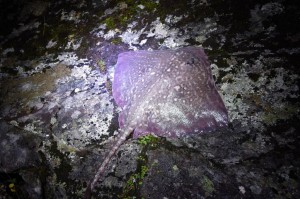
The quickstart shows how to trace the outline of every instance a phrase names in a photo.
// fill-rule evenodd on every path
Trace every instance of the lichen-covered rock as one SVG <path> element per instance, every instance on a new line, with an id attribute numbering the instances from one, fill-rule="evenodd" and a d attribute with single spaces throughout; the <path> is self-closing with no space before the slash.
<path id="1" fill-rule="evenodd" d="M 114 198 L 139 197 L 150 198 L 222 198 L 300 198 L 299 184 L 300 180 L 299 131 L 299 32 L 294 24 L 299 24 L 298 0 L 232 1 L 174 1 L 170 0 L 148 1 L 84 1 L 80 0 L 66 1 L 1 1 L 0 16 L 0 125 L 0 197 L 31 198 L 82 198 L 88 182 L 114 142 L 117 134 L 119 109 L 113 101 L 111 85 L 118 54 L 131 50 L 158 50 L 175 49 L 187 46 L 200 46 L 204 49 L 211 63 L 213 77 L 229 114 L 229 129 L 194 137 L 186 137 L 178 140 L 145 138 L 140 141 L 129 138 L 117 153 L 103 179 L 97 183 L 95 197 Z M 97 63 L 101 60 L 104 64 L 100 69 Z"/>

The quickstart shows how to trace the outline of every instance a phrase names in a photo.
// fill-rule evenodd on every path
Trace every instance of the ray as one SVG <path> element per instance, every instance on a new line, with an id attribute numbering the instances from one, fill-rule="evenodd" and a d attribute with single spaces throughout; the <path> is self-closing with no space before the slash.
<path id="1" fill-rule="evenodd" d="M 202 48 L 196 47 L 186 47 L 175 50 L 137 51 L 126 52 L 119 54 L 117 63 L 115 67 L 113 86 L 113 96 L 117 104 L 122 110 L 119 115 L 119 120 L 120 134 L 115 145 L 104 160 L 88 189 L 93 190 L 96 183 L 101 176 L 110 160 L 120 146 L 132 131 L 134 139 L 148 134 L 164 137 L 178 138 L 194 134 L 200 134 L 204 132 L 208 132 L 228 125 L 228 114 L 223 102 L 216 88 L 208 59 Z"/>

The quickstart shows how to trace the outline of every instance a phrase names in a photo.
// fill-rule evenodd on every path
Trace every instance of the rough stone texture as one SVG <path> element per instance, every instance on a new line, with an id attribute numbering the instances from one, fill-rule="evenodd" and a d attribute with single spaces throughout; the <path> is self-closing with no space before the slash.
<path id="1" fill-rule="evenodd" d="M 174 49 L 186 46 L 202 46 L 209 57 L 217 88 L 228 110 L 230 123 L 228 129 L 199 136 L 187 137 L 178 140 L 145 138 L 139 141 L 129 138 L 112 160 L 105 174 L 105 178 L 97 184 L 93 198 L 124 198 L 129 197 L 164 198 L 300 198 L 299 183 L 300 170 L 299 105 L 299 31 L 297 26 L 300 14 L 297 0 L 229 1 L 214 0 L 210 1 L 173 1 L 169 0 L 149 1 L 112 0 L 102 1 L 27 1 L 5 0 L 0 3 L 0 198 L 81 198 L 89 180 L 93 177 L 98 165 L 114 144 L 118 127 L 117 119 L 120 110 L 114 102 L 111 91 L 114 69 L 118 54 L 130 50 L 149 50 Z"/>

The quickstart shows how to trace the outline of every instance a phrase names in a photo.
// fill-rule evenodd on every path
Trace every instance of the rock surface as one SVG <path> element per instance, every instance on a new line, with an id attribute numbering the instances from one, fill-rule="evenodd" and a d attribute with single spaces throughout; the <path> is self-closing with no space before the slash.
<path id="1" fill-rule="evenodd" d="M 217 88 L 228 110 L 230 123 L 228 128 L 211 133 L 179 139 L 156 138 L 147 136 L 137 140 L 130 138 L 121 147 L 107 169 L 104 179 L 97 184 L 93 198 L 300 198 L 299 183 L 300 170 L 299 105 L 299 31 L 295 24 L 299 24 L 300 11 L 297 0 L 229 1 L 214 0 L 210 1 L 174 1 L 168 0 L 146 1 L 117 0 L 95 1 L 70 0 L 66 1 L 27 1 L 5 0 L 0 2 L 0 188 L 0 198 L 81 198 L 89 181 L 94 175 L 97 167 L 114 144 L 118 128 L 117 118 L 120 110 L 114 102 L 111 90 L 114 68 L 119 53 L 131 50 L 147 50 L 174 49 L 186 46 L 202 46 L 209 57 Z"/>

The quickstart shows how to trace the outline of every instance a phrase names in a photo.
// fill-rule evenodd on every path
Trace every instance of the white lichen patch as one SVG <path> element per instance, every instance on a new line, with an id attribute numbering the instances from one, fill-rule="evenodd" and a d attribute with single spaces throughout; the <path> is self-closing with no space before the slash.
<path id="1" fill-rule="evenodd" d="M 176 16 L 172 15 L 167 15 L 164 21 L 161 21 L 160 16 L 150 23 L 145 24 L 141 27 L 139 27 L 140 24 L 136 21 L 129 23 L 126 30 L 122 32 L 118 29 L 111 30 L 107 30 L 106 24 L 101 24 L 91 32 L 93 34 L 98 37 L 103 39 L 108 40 L 119 37 L 122 39 L 122 42 L 129 45 L 129 49 L 138 50 L 140 46 L 142 46 L 146 44 L 149 38 L 153 38 L 157 39 L 159 45 L 168 47 L 169 48 L 176 48 L 188 45 L 187 40 L 192 39 L 202 44 L 209 36 L 212 32 L 216 31 L 218 27 L 221 28 L 216 24 L 217 17 L 209 18 L 204 18 L 203 22 L 195 24 L 191 23 L 186 25 L 180 30 L 190 30 L 183 33 L 176 27 L 176 23 L 189 16 L 187 15 Z M 225 36 L 223 39 L 223 44 L 225 41 Z M 107 12 L 104 16 L 108 16 Z"/>
<path id="2" fill-rule="evenodd" d="M 36 127 L 34 124 L 35 123 L 30 123 L 26 125 L 25 124 L 24 130 L 25 130 L 31 133 L 36 134 L 41 134 L 42 130 L 37 128 Z"/>
<path id="3" fill-rule="evenodd" d="M 47 49 L 51 48 L 57 45 L 57 41 L 50 40 L 46 46 Z"/>
<path id="4" fill-rule="evenodd" d="M 181 15 L 183 16 L 181 16 L 167 15 L 165 19 L 165 22 L 172 25 L 179 22 L 181 20 L 186 16 Z"/>
<path id="5" fill-rule="evenodd" d="M 47 130 L 51 125 L 52 133 L 61 142 L 76 148 L 83 148 L 93 140 L 100 140 L 103 135 L 108 135 L 108 130 L 112 120 L 114 107 L 111 94 L 107 91 L 106 86 L 107 76 L 92 68 L 88 59 L 79 59 L 75 53 L 68 53 L 64 52 L 55 57 L 45 57 L 30 61 L 26 64 L 38 63 L 33 69 L 21 75 L 20 80 L 8 85 L 12 88 L 19 90 L 14 95 L 21 93 L 22 101 L 19 100 L 20 110 L 24 109 L 28 114 L 20 117 L 16 120 L 12 120 L 11 124 L 28 132 L 47 138 L 49 134 Z M 13 104 L 16 103 L 18 98 L 11 93 L 5 100 Z M 6 116 L 12 107 L 10 106 L 4 106 L 2 116 Z"/>
<path id="6" fill-rule="evenodd" d="M 201 23 L 199 24 L 192 29 L 196 32 L 197 32 L 197 35 L 195 39 L 198 42 L 202 44 L 207 39 L 210 34 L 219 29 L 219 30 L 223 28 L 219 27 L 217 23 L 216 24 L 216 19 L 212 18 L 205 18 L 203 23 Z"/>
<path id="7" fill-rule="evenodd" d="M 192 24 L 188 24 L 182 29 L 185 30 L 191 29 L 183 34 L 182 34 L 179 29 L 174 26 L 175 23 L 188 16 L 183 16 L 175 17 L 170 15 L 164 20 L 168 23 L 164 24 L 160 21 L 160 18 L 157 18 L 153 23 L 152 21 L 150 30 L 146 32 L 147 37 L 153 37 L 157 39 L 164 39 L 161 45 L 170 48 L 176 48 L 188 45 L 187 40 L 192 38 L 196 40 L 197 42 L 202 43 L 206 40 L 211 33 L 217 30 L 218 26 L 216 22 L 216 19 L 212 18 L 205 18 L 202 23 Z"/>
<path id="8" fill-rule="evenodd" d="M 117 32 L 114 30 L 109 30 L 105 35 L 104 33 L 102 37 L 106 40 L 108 40 L 112 38 L 116 35 Z"/>
<path id="9" fill-rule="evenodd" d="M 54 60 L 54 56 L 53 54 L 50 54 L 46 55 L 34 60 L 29 60 L 24 63 L 22 63 L 22 65 L 29 66 L 33 69 L 25 71 L 24 70 L 24 66 L 17 66 L 17 71 L 19 76 L 25 77 L 30 76 L 37 73 L 42 73 L 44 69 L 48 68 L 52 68 L 56 66 L 59 62 L 56 60 Z"/>
<path id="10" fill-rule="evenodd" d="M 187 37 L 188 36 L 180 36 L 179 29 L 174 27 L 170 28 L 172 27 L 168 26 L 173 24 L 171 23 L 175 23 L 175 20 L 171 21 L 172 18 L 173 20 L 173 16 L 169 16 L 169 18 L 167 18 L 168 24 L 170 25 L 164 24 L 161 22 L 159 17 L 154 21 L 151 23 L 151 27 L 149 31 L 146 32 L 146 37 L 153 37 L 157 39 L 164 39 L 163 43 L 160 45 L 165 46 L 171 48 L 175 48 L 177 47 L 186 45 L 185 39 L 186 41 Z"/>
<path id="11" fill-rule="evenodd" d="M 60 139 L 65 140 L 70 145 L 78 147 L 83 147 L 92 140 L 100 139 L 102 135 L 107 135 L 110 122 L 113 116 L 113 109 L 114 107 L 111 101 L 112 98 L 104 86 L 107 79 L 106 75 L 102 75 L 99 71 L 92 70 L 90 66 L 87 64 L 87 60 L 79 60 L 76 55 L 67 54 L 70 60 L 65 59 L 64 63 L 78 63 L 73 68 L 70 75 L 57 80 L 58 87 L 57 92 L 52 94 L 52 104 L 55 105 L 51 107 L 54 109 L 58 106 L 62 107 L 57 117 L 61 118 L 60 123 L 54 128 L 61 129 L 61 132 L 55 134 Z M 70 92 L 61 93 L 60 88 L 61 86 L 63 90 L 64 85 L 73 85 L 69 88 Z M 86 63 L 83 65 L 79 64 L 81 63 Z"/>
<path id="12" fill-rule="evenodd" d="M 62 11 L 61 14 L 61 18 L 59 18 L 63 21 L 73 21 L 75 24 L 80 22 L 80 18 L 81 14 L 80 12 L 77 12 L 73 10 L 69 12 Z"/>
<path id="13" fill-rule="evenodd" d="M 169 35 L 170 28 L 166 25 L 160 22 L 160 18 L 159 17 L 155 20 L 157 21 L 152 22 L 151 26 L 152 25 L 153 26 L 150 30 L 147 36 L 148 37 L 154 37 L 158 39 L 165 38 Z"/>
<path id="14" fill-rule="evenodd" d="M 188 17 L 188 14 L 185 14 L 177 16 L 170 14 L 163 20 L 158 17 L 152 22 L 147 22 L 141 25 L 138 21 L 133 21 L 127 25 L 126 31 L 122 31 L 118 29 L 108 30 L 105 23 L 100 25 L 90 32 L 100 38 L 107 40 L 119 37 L 121 38 L 123 43 L 128 44 L 129 49 L 137 50 L 148 42 L 149 38 L 155 38 L 158 45 L 159 45 L 173 49 L 191 44 L 187 40 L 194 40 L 201 44 L 207 40 L 211 36 L 209 35 L 217 30 L 224 30 L 224 28 L 219 26 L 216 22 L 218 19 L 217 15 L 211 18 L 204 18 L 202 22 L 194 23 L 192 22 L 187 24 L 183 27 L 179 29 L 176 24 L 182 20 Z M 107 9 L 104 13 L 99 19 L 103 19 L 112 15 L 123 7 L 118 4 L 115 8 L 111 9 Z M 222 37 L 220 42 L 225 43 L 225 37 Z M 126 9 L 127 7 L 122 6 Z"/>
<path id="15" fill-rule="evenodd" d="M 282 67 L 268 69 L 268 64 L 274 63 L 280 61 L 275 59 L 259 57 L 253 64 L 251 64 L 245 61 L 242 65 L 230 65 L 230 67 L 225 69 L 217 69 L 214 65 L 214 74 L 217 78 L 220 70 L 222 72 L 233 70 L 222 78 L 221 94 L 228 110 L 230 120 L 233 121 L 235 120 L 240 122 L 244 126 L 250 126 L 259 130 L 264 130 L 264 124 L 273 124 L 280 119 L 287 119 L 300 111 L 295 105 L 290 104 L 285 100 L 288 98 L 295 98 L 299 97 L 299 87 L 294 83 L 298 81 L 300 76 L 291 73 Z M 251 78 L 251 74 L 256 74 L 257 78 Z M 275 76 L 269 76 L 272 72 Z"/>
<path id="16" fill-rule="evenodd" d="M 136 6 L 140 9 L 142 10 L 146 7 L 145 6 L 140 4 L 141 5 Z"/>
<path id="17" fill-rule="evenodd" d="M 3 51 L 2 54 L 2 55 L 6 56 L 8 53 L 13 52 L 15 51 L 13 47 L 12 48 L 8 48 Z"/>
<path id="18" fill-rule="evenodd" d="M 79 61 L 81 62 L 80 63 L 84 63 L 88 60 L 82 60 L 78 60 L 78 58 L 75 53 L 68 52 L 64 52 L 60 54 L 59 54 L 57 58 L 61 63 L 68 65 L 77 65 L 79 64 Z"/>
<path id="19" fill-rule="evenodd" d="M 80 47 L 82 40 L 82 38 L 75 40 L 74 38 L 70 38 L 70 39 L 67 44 L 65 48 L 66 49 L 71 49 L 76 50 Z"/>
<path id="20" fill-rule="evenodd" d="M 243 194 L 247 193 L 246 192 L 245 188 L 243 187 L 245 186 L 240 186 L 238 187 L 240 192 Z"/>
<path id="21" fill-rule="evenodd" d="M 137 50 L 137 47 L 133 46 L 139 44 L 140 36 L 142 35 L 145 28 L 144 28 L 140 30 L 133 30 L 130 28 L 129 28 L 119 36 L 122 38 L 122 42 L 127 44 L 129 45 L 129 49 Z"/>

